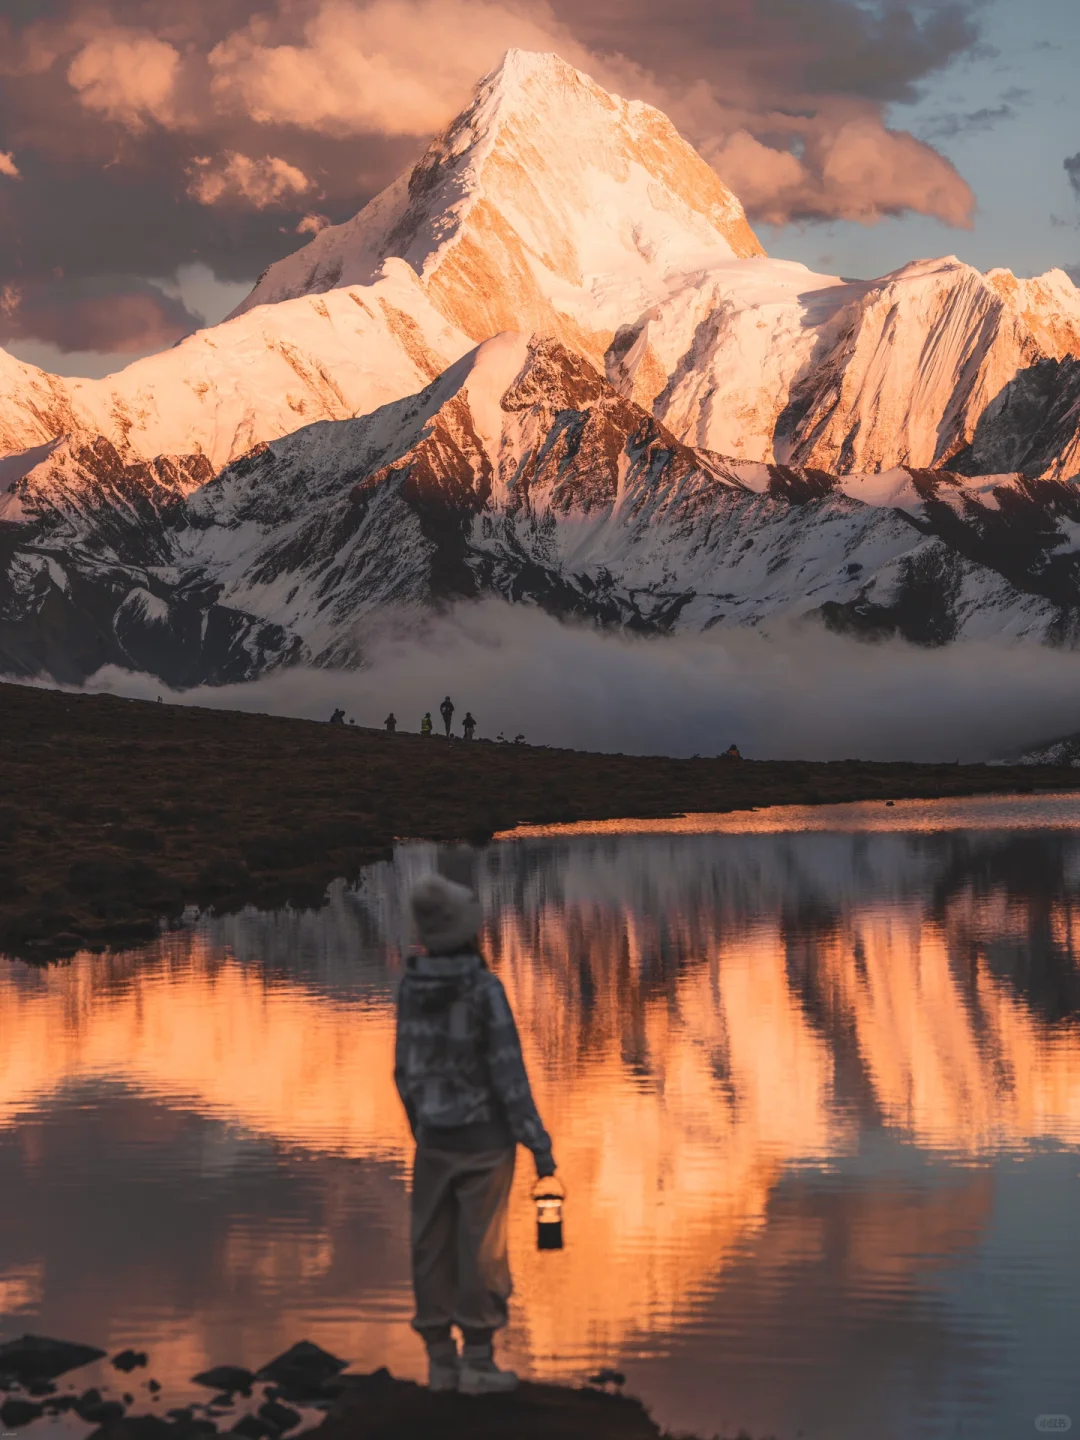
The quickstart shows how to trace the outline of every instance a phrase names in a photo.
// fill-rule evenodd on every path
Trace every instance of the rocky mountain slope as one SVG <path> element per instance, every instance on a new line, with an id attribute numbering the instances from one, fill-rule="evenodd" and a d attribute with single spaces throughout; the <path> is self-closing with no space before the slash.
<path id="1" fill-rule="evenodd" d="M 654 629 L 752 623 L 810 612 L 858 633 L 899 633 L 926 643 L 996 633 L 1071 641 L 1076 631 L 1080 452 L 1080 295 L 1062 271 L 1025 282 L 1000 269 L 983 274 L 953 258 L 915 262 L 876 281 L 846 281 L 764 256 L 736 198 L 657 110 L 611 96 L 556 57 L 511 52 L 414 168 L 358 214 L 270 268 L 232 318 L 99 382 L 51 377 L 0 352 L 0 669 L 80 679 L 106 661 L 145 668 L 177 684 L 240 679 L 293 659 L 355 664 L 369 619 L 386 609 L 491 593 L 608 623 Z"/>
<path id="2" fill-rule="evenodd" d="M 911 469 L 840 477 L 812 469 L 733 460 L 683 444 L 646 409 L 625 397 L 582 357 L 549 337 L 507 332 L 472 350 L 417 394 L 355 419 L 319 422 L 251 451 L 214 477 L 206 457 L 127 466 L 106 442 L 80 460 L 83 494 L 95 488 L 96 503 L 81 507 L 77 491 L 61 497 L 47 458 L 15 490 L 22 521 L 8 526 L 0 556 L 0 667 L 20 674 L 42 669 L 77 680 L 107 661 L 149 670 L 175 685 L 243 679 L 292 660 L 347 666 L 361 661 L 369 625 L 430 606 L 492 594 L 540 605 L 552 613 L 658 633 L 807 615 L 862 635 L 899 634 L 923 644 L 995 634 L 1073 641 L 1080 597 L 1080 495 L 1066 482 L 1008 477 L 972 482 L 952 473 Z"/>

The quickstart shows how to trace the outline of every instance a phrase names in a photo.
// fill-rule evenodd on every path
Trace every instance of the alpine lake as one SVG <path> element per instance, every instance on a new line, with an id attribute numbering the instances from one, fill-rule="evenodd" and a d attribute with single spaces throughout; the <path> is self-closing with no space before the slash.
<path id="1" fill-rule="evenodd" d="M 510 1228 L 516 1291 L 501 1357 L 525 1375 L 574 1383 L 612 1366 L 668 1429 L 811 1440 L 1020 1437 L 1080 1423 L 1080 795 L 1036 796 L 772 810 L 519 831 L 479 853 L 485 952 L 513 1002 L 535 1091 L 567 1190 L 564 1249 L 538 1251 L 529 1157 L 520 1151 Z M 335 885 L 323 910 L 205 917 L 143 949 L 40 967 L 0 960 L 0 1341 L 28 1332 L 149 1353 L 150 1367 L 121 1378 L 103 1364 L 77 1373 L 161 1409 L 206 1396 L 190 1378 L 213 1363 L 257 1366 L 304 1337 L 349 1360 L 353 1369 L 421 1378 L 423 1353 L 409 1326 L 408 1183 L 411 1144 L 392 1080 L 395 987 L 409 939 L 403 903 L 411 882 L 435 864 L 435 846 L 408 842 L 353 886 Z M 69 1416 L 21 1432 L 83 1434 L 93 1428 Z"/>

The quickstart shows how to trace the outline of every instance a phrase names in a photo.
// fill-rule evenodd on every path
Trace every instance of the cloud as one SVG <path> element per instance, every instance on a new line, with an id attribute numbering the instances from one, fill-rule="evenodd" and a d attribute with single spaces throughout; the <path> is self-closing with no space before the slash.
<path id="1" fill-rule="evenodd" d="M 1004 102 L 996 106 L 981 108 L 971 112 L 950 112 L 937 115 L 921 127 L 921 136 L 928 141 L 938 141 L 954 138 L 960 135 L 986 132 L 1001 122 L 1016 118 L 1017 110 L 1013 104 Z"/>
<path id="2" fill-rule="evenodd" d="M 1067 173 L 1070 185 L 1080 198 L 1080 151 L 1062 161 Z"/>
<path id="3" fill-rule="evenodd" d="M 219 162 L 207 157 L 196 157 L 189 173 L 188 194 L 202 205 L 212 205 L 222 202 L 244 202 L 258 209 L 285 204 L 312 188 L 312 183 L 302 171 L 279 157 L 271 156 L 255 159 L 236 152 L 229 152 Z"/>
<path id="4" fill-rule="evenodd" d="M 754 96 L 765 110 L 782 104 L 806 109 L 805 101 L 826 96 L 860 97 L 876 103 L 907 102 L 919 98 L 921 80 L 950 66 L 960 56 L 974 52 L 979 42 L 978 5 L 964 1 L 881 0 L 869 5 L 856 0 L 669 0 L 660 8 L 654 0 L 553 0 L 554 14 L 572 29 L 577 40 L 595 54 L 609 56 L 616 52 L 657 75 L 692 84 L 704 78 L 715 91 L 741 101 Z"/>
<path id="5" fill-rule="evenodd" d="M 984 760 L 1075 729 L 1080 706 L 1080 654 L 1033 645 L 969 642 L 929 651 L 895 641 L 869 645 L 831 634 L 812 624 L 777 626 L 770 635 L 756 630 L 712 631 L 708 634 L 644 639 L 556 621 L 538 610 L 491 601 L 461 607 L 400 633 L 386 616 L 368 639 L 369 664 L 359 671 L 285 670 L 248 685 L 189 690 L 169 697 L 181 703 L 327 719 L 339 704 L 360 724 L 377 727 L 391 708 L 403 730 L 416 731 L 422 714 L 447 693 L 477 716 L 482 737 L 523 733 L 533 743 L 632 753 L 715 755 L 734 740 L 750 758 Z M 166 691 L 154 678 L 108 669 L 94 677 L 87 688 L 149 698 Z"/>
<path id="6" fill-rule="evenodd" d="M 39 340 L 55 346 L 63 352 L 131 353 L 164 349 L 199 327 L 202 319 L 156 286 L 132 276 L 25 283 L 9 282 L 0 291 L 0 345 L 19 340 Z"/>
<path id="7" fill-rule="evenodd" d="M 21 178 L 21 173 L 18 168 L 11 153 L 0 151 L 0 176 L 4 176 L 12 179 L 17 179 Z"/>
<path id="8" fill-rule="evenodd" d="M 842 123 L 836 130 L 808 131 L 803 156 L 765 145 L 744 129 L 704 151 L 725 183 L 740 197 L 752 218 L 776 225 L 802 220 L 846 219 L 870 224 L 886 215 L 899 215 L 909 210 L 937 217 L 954 226 L 970 227 L 975 199 L 969 187 L 949 161 L 907 133 L 887 129 L 876 116 L 865 114 Z"/>
<path id="9" fill-rule="evenodd" d="M 909 208 L 963 224 L 971 209 L 971 195 L 960 176 L 928 145 L 885 123 L 885 106 L 917 98 L 927 77 L 978 51 L 979 5 L 970 0 L 699 0 L 610 0 L 23 0 L 0 8 L 0 132 L 17 155 L 24 182 L 0 187 L 3 273 L 23 286 L 46 283 L 53 274 L 168 276 L 197 256 L 223 279 L 251 278 L 312 230 L 311 214 L 339 223 L 417 159 L 427 137 L 466 103 L 473 83 L 510 45 L 555 50 L 609 88 L 660 106 L 744 194 L 753 219 L 827 220 L 847 216 L 868 222 Z"/>
<path id="10" fill-rule="evenodd" d="M 299 235 L 316 235 L 332 223 L 327 216 L 316 213 L 308 213 L 302 217 L 296 227 L 295 233 Z"/>
<path id="11" fill-rule="evenodd" d="M 689 95 L 626 55 L 593 53 L 577 42 L 571 28 L 540 3 L 526 13 L 501 0 L 374 0 L 362 8 L 342 0 L 318 0 L 299 33 L 286 39 L 291 11 L 261 12 L 216 45 L 208 56 L 212 102 L 222 112 L 247 115 L 264 127 L 282 126 L 334 135 L 425 136 L 448 122 L 464 102 L 478 75 L 495 65 L 508 45 L 556 51 L 613 89 L 649 100 L 673 115 L 742 198 L 752 218 L 780 224 L 793 220 L 848 218 L 866 223 L 910 209 L 966 226 L 975 205 L 971 191 L 948 161 L 909 134 L 886 128 L 876 103 L 851 97 L 839 105 L 808 99 L 809 92 L 779 96 L 789 103 L 777 111 L 777 95 L 760 79 L 741 78 L 734 91 L 705 75 Z M 912 17 L 897 11 L 887 26 L 859 30 L 853 71 L 866 80 L 864 69 L 887 35 L 895 51 L 877 65 L 885 93 L 901 95 L 912 73 L 937 62 L 943 17 L 920 28 Z M 846 87 L 834 56 L 828 63 L 832 82 L 822 75 L 823 57 L 808 46 L 799 80 L 811 91 L 830 82 Z M 955 45 L 969 34 L 950 20 L 945 28 Z M 850 8 L 831 5 L 825 13 L 851 21 Z M 777 130 L 787 133 L 787 143 L 772 143 Z"/>
<path id="12" fill-rule="evenodd" d="M 172 126 L 177 121 L 176 94 L 181 58 L 175 47 L 151 34 L 117 27 L 106 31 L 86 43 L 75 55 L 67 69 L 67 78 L 83 106 L 133 130 L 143 130 L 149 122 Z"/>
<path id="13" fill-rule="evenodd" d="M 208 58 L 212 73 L 211 92 L 220 108 L 244 111 L 264 126 L 281 124 L 338 135 L 370 134 L 424 136 L 446 125 L 465 101 L 476 79 L 493 66 L 509 46 L 550 49 L 558 45 L 584 60 L 586 52 L 547 14 L 545 5 L 534 6 L 534 15 L 488 0 L 376 0 L 362 8 L 337 0 L 324 0 L 309 17 L 299 43 L 279 43 L 271 37 L 273 28 L 262 14 L 214 48 Z"/>

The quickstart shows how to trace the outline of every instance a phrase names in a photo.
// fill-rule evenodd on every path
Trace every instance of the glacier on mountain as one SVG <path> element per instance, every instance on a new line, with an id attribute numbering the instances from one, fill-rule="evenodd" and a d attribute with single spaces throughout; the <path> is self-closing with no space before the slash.
<path id="1" fill-rule="evenodd" d="M 1079 632 L 1076 479 L 1080 471 L 1080 294 L 1062 271 L 1023 281 L 1000 269 L 983 274 L 953 257 L 917 261 L 874 281 L 849 281 L 764 255 L 736 197 L 656 109 L 611 96 L 557 57 L 512 51 L 415 166 L 344 225 L 330 227 L 267 271 L 231 318 L 101 381 L 61 379 L 0 354 L 0 669 L 78 680 L 104 663 L 143 667 L 175 684 L 224 683 L 303 658 L 322 664 L 359 663 L 366 619 L 388 606 L 428 606 L 485 593 L 649 632 L 761 622 L 806 614 L 860 635 L 897 634 L 925 643 L 997 634 L 1072 643 Z"/>

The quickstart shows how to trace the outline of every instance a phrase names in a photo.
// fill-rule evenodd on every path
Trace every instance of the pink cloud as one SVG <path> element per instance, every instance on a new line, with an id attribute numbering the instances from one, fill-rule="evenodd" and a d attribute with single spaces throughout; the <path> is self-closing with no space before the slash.
<path id="1" fill-rule="evenodd" d="M 845 219 L 867 224 L 909 210 L 937 217 L 954 226 L 970 227 L 975 201 L 969 186 L 945 157 L 909 134 L 888 129 L 870 109 L 834 128 L 827 121 L 803 125 L 802 154 L 764 144 L 744 128 L 702 147 L 716 170 L 743 202 L 752 219 L 778 225 L 806 219 Z"/>
<path id="2" fill-rule="evenodd" d="M 72 0 L 72 17 L 24 44 L 23 65 L 49 49 L 70 55 L 66 76 L 81 106 L 137 135 L 152 123 L 190 136 L 195 152 L 185 159 L 188 195 L 201 205 L 240 204 L 264 210 L 307 192 L 313 162 L 325 178 L 331 165 L 316 159 L 315 143 L 359 137 L 420 140 L 443 127 L 467 100 L 475 82 L 510 46 L 555 51 L 608 88 L 664 109 L 742 199 L 752 220 L 783 224 L 795 220 L 845 219 L 868 223 L 909 210 L 936 216 L 952 225 L 970 225 L 973 193 L 952 165 L 931 146 L 884 124 L 883 102 L 850 87 L 872 53 L 879 71 L 874 83 L 900 89 L 934 63 L 935 45 L 947 55 L 970 40 L 969 26 L 908 28 L 901 56 L 847 0 L 823 0 L 822 16 L 834 26 L 827 56 L 806 15 L 781 22 L 762 0 L 711 0 L 732 41 L 711 46 L 696 75 L 679 72 L 693 63 L 686 41 L 666 72 L 650 72 L 639 34 L 648 0 L 628 0 L 626 39 L 639 58 L 619 54 L 590 20 L 590 0 L 577 17 L 565 0 L 560 16 L 543 0 L 286 0 L 254 11 L 224 6 L 219 26 L 194 2 L 170 11 L 168 30 L 101 24 L 97 13 Z M 842 91 L 823 94 L 815 77 L 828 57 Z M 339 203 L 348 180 L 340 162 L 329 191 Z M 135 0 L 112 0 L 112 14 L 135 13 Z M 256 160 L 259 132 L 274 132 L 263 144 L 274 152 Z M 666 63 L 661 45 L 652 63 Z M 665 27 L 669 52 L 674 29 Z"/>
<path id="3" fill-rule="evenodd" d="M 299 41 L 277 40 L 273 24 L 260 14 L 209 52 L 214 100 L 223 111 L 243 111 L 262 124 L 284 124 L 333 135 L 368 134 L 424 136 L 446 124 L 466 101 L 475 80 L 495 65 L 507 48 L 559 49 L 570 62 L 588 62 L 589 56 L 540 3 L 525 11 L 494 0 L 377 0 L 362 8 L 336 0 L 324 0 L 310 13 Z"/>
<path id="4" fill-rule="evenodd" d="M 21 178 L 21 173 L 15 162 L 13 155 L 9 152 L 0 151 L 0 175 L 13 179 L 17 179 Z"/>
<path id="5" fill-rule="evenodd" d="M 174 46 L 148 33 L 116 27 L 103 32 L 80 47 L 68 66 L 67 79 L 84 106 L 134 131 L 144 129 L 149 120 L 168 127 L 177 124 L 176 94 L 181 58 Z"/>
<path id="6" fill-rule="evenodd" d="M 934 215 L 954 225 L 970 225 L 973 195 L 954 167 L 935 150 L 906 133 L 886 128 L 876 102 L 850 98 L 836 103 L 819 97 L 794 116 L 775 110 L 775 98 L 761 77 L 744 70 L 735 84 L 727 74 L 675 88 L 619 54 L 599 56 L 585 49 L 543 3 L 522 11 L 506 0 L 376 0 L 362 8 L 336 0 L 319 0 L 306 14 L 301 36 L 281 37 L 281 21 L 260 14 L 210 51 L 211 92 L 220 110 L 246 113 L 262 125 L 285 125 L 337 136 L 370 133 L 423 136 L 445 125 L 465 100 L 477 77 L 497 62 L 505 48 L 552 49 L 619 93 L 647 100 L 666 111 L 702 149 L 754 218 L 782 225 L 793 219 L 849 219 L 867 223 L 908 210 Z M 797 144 L 786 150 L 769 141 L 787 129 Z M 791 108 L 799 112 L 804 98 L 793 93 Z"/>
<path id="7" fill-rule="evenodd" d="M 207 157 L 195 158 L 189 176 L 188 194 L 202 205 L 214 205 L 222 202 L 245 203 L 257 210 L 285 203 L 310 189 L 312 183 L 302 171 L 279 157 L 270 156 L 254 159 L 238 152 L 228 152 L 219 162 Z"/>

